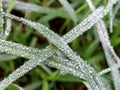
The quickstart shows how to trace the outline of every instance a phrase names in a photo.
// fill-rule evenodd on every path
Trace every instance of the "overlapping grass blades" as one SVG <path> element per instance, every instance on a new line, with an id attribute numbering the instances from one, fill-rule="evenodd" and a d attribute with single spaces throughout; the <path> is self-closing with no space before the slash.
<path id="1" fill-rule="evenodd" d="M 69 59 L 73 60 L 76 63 L 76 67 L 80 69 L 82 73 L 84 73 L 84 76 L 89 79 L 87 79 L 89 81 L 89 84 L 91 84 L 91 86 L 92 88 L 95 88 L 95 87 L 92 87 L 93 84 L 96 86 L 96 90 L 98 88 L 100 89 L 99 87 L 101 87 L 102 88 L 101 82 L 100 83 L 98 82 L 98 83 L 96 83 L 97 81 L 96 79 L 98 79 L 98 77 L 96 75 L 95 71 L 93 70 L 93 68 L 92 68 L 88 65 L 86 63 L 83 62 L 83 60 L 79 56 L 76 56 L 71 49 L 69 48 L 69 46 L 67 46 L 67 43 L 64 42 L 64 39 L 60 39 L 60 37 L 53 32 L 51 31 L 48 28 L 38 23 L 35 23 L 24 19 L 22 18 L 18 18 L 18 17 L 8 14 L 7 13 L 5 14 L 5 13 L 3 13 L 5 16 L 8 16 L 10 18 L 16 19 L 16 20 L 21 21 L 25 24 L 30 26 L 30 27 L 34 28 L 39 34 L 41 34 L 46 37 L 49 41 L 52 42 L 56 47 L 59 48 L 66 56 L 69 57 Z M 90 21 L 90 20 L 92 21 L 93 20 L 94 21 L 91 14 L 91 16 L 89 16 L 89 18 L 87 19 L 86 21 Z M 97 12 L 99 13 L 100 11 L 102 12 L 103 11 L 103 8 L 101 8 L 96 11 Z M 101 15 L 100 17 L 98 17 L 98 18 L 101 18 L 101 16 L 103 17 L 102 15 L 105 15 L 102 13 L 102 14 L 99 14 L 99 15 Z M 68 37 L 73 34 L 72 33 L 71 34 L 67 35 Z M 86 70 L 82 71 L 83 68 L 86 68 Z M 94 17 L 94 14 L 97 14 L 97 16 L 98 16 L 98 14 L 96 13 L 93 14 Z M 84 20 L 83 22 L 84 22 L 83 25 L 84 26 L 84 23 L 86 23 Z M 87 27 L 85 26 L 85 29 L 87 29 Z M 89 74 L 85 74 L 89 72 Z M 101 86 L 97 86 L 97 85 L 101 85 Z M 76 38 L 77 36 L 73 37 Z M 72 41 L 71 39 L 70 41 Z M 87 20 L 90 19 L 90 20 Z M 90 26 L 89 27 L 90 28 Z M 77 28 L 79 28 L 77 27 Z M 84 66 L 84 65 L 86 65 Z M 95 15 L 96 16 L 96 15 Z M 97 18 L 96 18 L 97 19 Z M 92 19 L 92 20 L 91 19 Z M 93 23 L 94 24 L 94 23 Z M 92 26 L 92 25 L 91 25 Z M 75 30 L 75 29 L 74 29 Z M 77 30 L 78 30 L 78 29 Z M 81 32 L 80 32 L 81 33 Z M 78 35 L 79 36 L 79 35 Z M 94 74 L 93 73 L 94 73 Z M 92 75 L 93 74 L 93 75 Z M 99 83 L 99 84 L 98 84 Z"/>
<path id="2" fill-rule="evenodd" d="M 3 34 L 3 17 L 2 13 L 3 11 L 2 6 L 2 2 L 0 0 L 0 34 Z"/>
<path id="3" fill-rule="evenodd" d="M 103 46 L 104 51 L 106 56 L 107 62 L 110 68 L 112 65 L 116 65 L 116 60 L 119 64 L 119 57 L 116 55 L 114 50 L 113 49 L 112 44 L 111 46 L 109 38 L 106 27 L 103 21 L 101 20 L 99 20 L 96 25 L 97 27 L 97 31 L 100 39 Z M 111 74 L 112 74 L 115 87 L 115 90 L 119 90 L 120 88 L 119 84 L 120 86 L 120 74 L 119 69 L 114 67 L 115 68 L 111 70 Z M 95 9 L 95 8 L 91 0 L 85 0 L 87 1 L 89 5 L 91 10 L 94 11 Z"/>
<path id="4" fill-rule="evenodd" d="M 32 4 L 22 2 L 18 1 L 17 0 L 13 9 L 18 10 L 24 10 L 30 12 L 36 12 L 46 14 L 50 14 L 57 17 L 57 16 L 60 17 L 70 19 L 72 19 L 68 16 L 70 15 L 66 13 L 64 9 L 58 8 L 58 11 L 57 9 L 45 7 Z M 4 3 L 5 7 L 8 7 L 10 3 L 12 0 L 3 0 L 3 5 Z M 64 15 L 63 16 L 63 14 L 64 14 Z"/>
<path id="5" fill-rule="evenodd" d="M 75 24 L 77 23 L 77 19 L 78 20 L 74 10 L 68 2 L 67 0 L 59 0 L 59 1 L 63 6 L 68 13 L 71 17 Z"/>
<path id="6" fill-rule="evenodd" d="M 53 40 L 49 40 L 54 43 L 54 45 L 57 45 L 57 47 L 61 48 L 62 51 L 64 51 L 64 49 L 67 51 L 65 52 L 66 55 L 69 54 L 69 52 L 71 52 L 71 54 L 68 57 L 74 60 L 73 61 L 75 61 L 77 58 L 78 60 L 81 58 L 75 56 L 75 54 L 73 54 L 73 53 L 68 46 L 66 46 L 66 44 L 64 44 L 64 42 L 61 40 L 59 41 L 59 43 L 56 44 L 56 40 L 58 41 L 59 40 L 59 36 L 56 35 L 55 37 L 51 37 L 51 35 L 46 36 L 48 38 Z M 37 24 L 33 22 L 28 21 L 22 18 L 20 19 L 20 18 L 14 16 L 11 16 L 10 15 L 6 13 L 6 14 L 3 15 L 7 15 L 10 16 L 11 18 L 14 18 L 20 21 L 23 20 L 24 23 L 26 23 L 28 25 L 32 26 L 34 28 L 34 25 L 37 25 L 37 29 L 36 29 L 36 27 L 35 28 L 36 30 L 39 30 L 38 27 L 40 24 Z M 92 79 L 96 77 L 96 75 L 91 78 L 89 78 L 91 75 L 87 75 L 86 78 L 88 77 L 88 79 L 87 79 L 89 81 L 90 80 L 90 83 L 92 82 Z M 45 32 L 46 35 L 49 33 L 54 34 L 53 32 L 47 31 L 46 32 L 44 31 L 41 33 L 44 34 L 44 32 Z M 86 65 L 86 67 L 85 68 L 88 69 L 88 66 L 90 70 L 89 72 L 91 72 L 91 74 L 93 69 L 90 68 L 91 67 Z M 39 28 L 42 27 L 43 28 L 43 30 L 46 30 L 47 29 L 48 30 L 48 28 L 47 28 L 42 25 Z M 97 80 L 91 84 L 92 87 L 92 84 L 94 84 L 97 85 L 99 83 L 95 84 L 95 82 L 97 82 Z M 63 44 L 62 45 L 64 45 L 64 47 L 63 46 L 60 46 L 62 42 L 63 42 Z M 74 59 L 73 55 L 76 57 L 76 59 Z M 78 63 L 78 61 L 76 61 L 76 65 Z M 57 37 L 55 41 L 54 38 Z M 81 63 L 85 63 L 83 61 Z M 99 86 L 95 88 L 99 88 Z M 31 57 L 34 57 L 30 55 Z M 52 36 L 54 36 L 53 34 Z M 5 45 L 3 45 L 4 47 Z M 8 50 L 7 48 L 6 50 Z M 84 72 L 83 70 L 82 72 Z M 86 72 L 88 72 L 87 70 Z M 13 78 L 12 80 L 14 80 Z M 94 88 L 93 86 L 92 88 Z M 67 47 L 65 48 L 65 47 Z M 10 51 L 12 51 L 10 50 Z M 8 81 L 6 80 L 6 81 Z M 98 10 L 99 11 L 99 10 Z M 54 42 L 53 41 L 54 41 Z M 2 50 L 3 50 L 3 49 Z M 15 54 L 15 53 L 14 53 Z M 29 54 L 28 54 L 29 55 Z M 80 63 L 79 63 L 80 64 Z M 85 65 L 85 64 L 84 65 Z M 81 65 L 82 66 L 82 65 Z M 79 67 L 78 67 L 79 68 Z M 83 67 L 84 68 L 84 67 Z M 89 77 L 88 77 L 89 76 Z M 1 84 L 2 85 L 2 84 Z"/>
<path id="7" fill-rule="evenodd" d="M 109 12 L 113 5 L 114 4 L 118 1 L 116 0 L 110 0 L 107 7 L 105 9 L 102 7 L 101 7 L 96 10 L 89 16 L 64 36 L 62 38 L 45 26 L 41 24 L 30 21 L 23 18 L 20 18 L 10 14 L 1 11 L 1 17 L 0 17 L 2 20 L 4 15 L 5 16 L 11 19 L 14 19 L 20 21 L 26 25 L 27 25 L 35 29 L 38 34 L 41 34 L 49 40 L 54 46 L 49 46 L 42 50 L 40 50 L 11 42 L 0 39 L 0 51 L 10 54 L 12 54 L 26 58 L 30 59 L 30 60 L 26 62 L 6 78 L 0 82 L 0 89 L 3 90 L 16 80 L 41 63 L 43 63 L 42 62 L 54 67 L 60 69 L 62 73 L 69 73 L 86 81 L 89 84 L 86 84 L 90 90 L 107 90 L 107 89 L 104 85 L 101 79 L 94 69 L 79 56 L 75 54 L 72 50 L 67 44 L 71 42 L 80 35 L 81 35 L 86 31 L 91 28 L 94 24 L 100 22 L 104 27 L 102 27 L 104 30 L 105 28 L 104 24 L 100 19 L 102 18 Z M 99 27 L 98 33 L 104 48 L 106 56 L 108 55 L 110 57 L 109 59 L 111 60 L 110 63 L 114 63 L 111 58 L 110 55 L 112 55 L 114 56 L 114 60 L 118 61 L 119 58 L 116 55 L 111 47 L 110 42 L 108 37 L 107 32 L 101 30 L 101 28 L 101 27 Z M 58 16 L 62 14 L 57 14 L 55 10 L 46 8 L 37 7 L 33 5 L 37 9 L 31 8 L 33 9 L 29 11 L 34 11 L 38 9 L 43 10 L 44 13 L 51 11 Z M 65 59 L 55 54 L 57 49 L 58 49 L 69 59 Z M 27 4 L 19 2 L 15 2 L 17 3 L 15 5 L 19 4 L 20 5 L 26 5 L 27 9 L 24 7 L 23 6 L 24 9 L 28 10 L 29 5 L 32 6 L 31 4 Z M 72 18 L 72 20 L 75 16 L 73 10 L 69 11 L 67 10 L 68 12 Z M 10 27 L 12 25 L 7 25 L 8 27 L 6 30 L 7 33 L 4 34 L 9 35 Z M 115 84 L 116 90 L 118 90 L 119 86 L 118 85 L 119 82 L 115 82 Z M 118 68 L 115 68 L 114 72 L 118 74 Z M 64 7 L 64 1 L 60 0 Z M 115 80 L 118 78 L 120 79 L 119 77 L 116 77 L 113 79 Z M 5 0 L 5 2 L 10 2 L 9 0 Z M 19 6 L 14 7 L 20 9 Z M 104 33 L 103 37 L 102 38 L 102 34 Z M 104 39 L 107 41 L 102 41 Z M 77 22 L 76 20 L 73 22 Z M 69 9 L 71 8 L 70 6 Z M 2 6 L 2 2 L 1 5 Z M 2 11 L 2 7 L 1 8 Z"/>

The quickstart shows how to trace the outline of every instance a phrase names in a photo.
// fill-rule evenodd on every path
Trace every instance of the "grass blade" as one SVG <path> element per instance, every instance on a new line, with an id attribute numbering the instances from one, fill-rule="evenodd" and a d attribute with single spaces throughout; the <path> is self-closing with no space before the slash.
<path id="1" fill-rule="evenodd" d="M 36 56 L 31 55 L 33 56 L 28 56 L 31 57 L 31 60 L 30 60 L 26 62 L 21 66 L 18 68 L 6 78 L 0 82 L 0 89 L 3 90 L 7 87 L 13 82 L 28 72 L 35 67 L 40 63 L 48 58 L 53 55 L 54 51 L 53 48 L 51 51 L 50 48 L 46 47 L 46 49 L 41 50 L 43 51 L 38 51 L 40 52 L 35 54 L 35 55 L 38 54 L 39 56 L 40 57 L 36 59 Z M 22 56 L 24 56 L 23 54 Z"/>
<path id="2" fill-rule="evenodd" d="M 96 25 L 97 27 L 97 31 L 100 39 L 103 46 L 104 51 L 107 59 L 107 62 L 110 67 L 114 64 L 116 64 L 115 60 L 116 61 L 119 61 L 119 59 L 115 53 L 111 44 L 110 43 L 109 37 L 107 32 L 106 27 L 103 21 L 101 20 L 99 20 Z M 112 72 L 111 70 L 113 78 L 115 87 L 116 90 L 119 90 L 120 86 L 119 87 L 120 83 L 120 76 L 119 69 L 118 68 L 114 68 L 113 70 L 112 68 Z M 95 8 L 91 0 L 86 0 L 88 4 L 89 5 L 91 10 L 94 11 L 95 9 Z"/>
<path id="3" fill-rule="evenodd" d="M 77 25 L 77 22 L 78 20 L 74 10 L 70 4 L 69 4 L 67 0 L 58 0 L 63 6 L 68 13 L 72 19 L 75 25 L 76 23 Z"/>
<path id="4" fill-rule="evenodd" d="M 3 23 L 3 18 L 2 11 L 3 13 L 2 4 L 1 0 L 0 1 L 0 34 L 3 34 L 3 25 L 4 21 Z"/>

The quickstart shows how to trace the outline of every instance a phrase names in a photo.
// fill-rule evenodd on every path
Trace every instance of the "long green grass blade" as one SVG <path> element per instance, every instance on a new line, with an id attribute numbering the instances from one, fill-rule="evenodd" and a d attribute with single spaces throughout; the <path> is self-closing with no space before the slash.
<path id="1" fill-rule="evenodd" d="M 74 10 L 70 4 L 69 4 L 67 0 L 58 0 L 63 6 L 70 16 L 74 22 L 76 24 L 78 20 Z"/>
<path id="2" fill-rule="evenodd" d="M 3 25 L 4 21 L 3 23 L 3 18 L 2 11 L 3 13 L 2 4 L 1 0 L 0 1 L 0 34 L 3 34 Z"/>

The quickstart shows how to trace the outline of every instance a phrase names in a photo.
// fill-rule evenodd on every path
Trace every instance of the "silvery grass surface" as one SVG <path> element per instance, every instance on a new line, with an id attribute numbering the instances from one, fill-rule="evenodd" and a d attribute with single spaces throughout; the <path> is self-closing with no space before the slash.
<path id="1" fill-rule="evenodd" d="M 101 20 L 99 20 L 96 25 L 97 27 L 97 31 L 101 42 L 103 46 L 106 57 L 107 62 L 110 68 L 112 65 L 117 65 L 115 64 L 119 63 L 120 59 L 119 61 L 119 57 L 118 57 L 113 49 L 112 44 L 111 46 L 109 38 L 106 27 L 103 21 Z M 120 75 L 119 68 L 115 68 L 111 70 L 111 73 L 113 77 L 115 88 L 117 90 L 119 90 L 120 88 Z M 94 11 L 95 9 L 95 8 L 91 0 L 86 0 L 88 3 L 91 10 Z"/>
<path id="2" fill-rule="evenodd" d="M 116 90 L 119 90 L 119 84 L 120 82 L 118 67 L 115 66 L 114 69 L 111 65 L 111 63 L 115 63 L 113 64 L 116 65 L 116 60 L 119 65 L 119 59 L 115 53 L 110 43 L 108 35 L 106 29 L 105 24 L 100 19 L 104 17 L 107 13 L 109 13 L 113 6 L 117 1 L 118 0 L 109 0 L 107 5 L 106 8 L 102 7 L 100 7 L 95 10 L 94 6 L 90 0 L 87 0 L 90 7 L 94 12 L 85 19 L 79 24 L 66 34 L 62 37 L 61 37 L 45 26 L 39 23 L 33 22 L 29 20 L 22 18 L 20 18 L 2 10 L 2 2 L 0 7 L 1 9 L 0 17 L 1 19 L 1 27 L 3 30 L 3 16 L 7 18 L 6 26 L 4 35 L 2 35 L 6 37 L 4 39 L 0 39 L 0 50 L 8 54 L 11 54 L 26 58 L 31 60 L 26 62 L 22 65 L 6 78 L 0 82 L 0 89 L 3 90 L 11 84 L 16 80 L 38 65 L 42 63 L 44 63 L 52 67 L 54 67 L 60 70 L 63 74 L 69 73 L 86 81 L 82 82 L 87 86 L 89 90 L 106 90 L 111 89 L 109 87 L 105 86 L 105 79 L 101 77 L 101 73 L 98 74 L 92 67 L 79 56 L 75 54 L 72 50 L 67 44 L 71 42 L 80 35 L 81 35 L 88 30 L 95 24 L 97 23 L 98 33 L 100 39 L 102 43 L 103 47 L 110 69 L 106 71 L 111 71 Z M 14 20 L 20 21 L 26 25 L 30 26 L 31 28 L 35 29 L 38 34 L 41 34 L 49 40 L 53 45 L 48 46 L 44 49 L 41 50 L 19 44 L 5 40 L 9 34 L 10 32 L 11 23 L 11 19 L 16 19 Z M 23 10 L 27 10 L 31 12 L 34 11 L 38 12 L 42 9 L 44 13 L 53 12 L 52 14 L 59 16 L 62 12 L 60 10 L 59 15 L 54 9 L 50 9 L 30 4 L 22 3 L 23 2 L 16 1 L 14 9 Z M 67 1 L 61 0 L 59 0 L 64 7 L 68 14 L 74 22 L 75 24 L 77 21 L 76 16 L 74 10 Z M 11 0 L 3 0 L 5 7 L 7 7 Z M 66 58 L 62 57 L 56 52 L 63 53 Z M 27 7 L 19 8 L 23 5 Z M 68 6 L 67 8 L 65 5 L 66 3 Z M 34 8 L 30 8 L 31 5 Z M 65 12 L 63 8 L 61 10 Z M 102 26 L 100 25 L 98 24 L 102 24 Z M 117 76 L 114 75 L 116 74 Z"/>

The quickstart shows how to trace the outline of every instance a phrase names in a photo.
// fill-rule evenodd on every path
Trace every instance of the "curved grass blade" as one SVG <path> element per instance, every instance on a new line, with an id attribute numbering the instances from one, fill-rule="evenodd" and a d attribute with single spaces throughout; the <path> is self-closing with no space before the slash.
<path id="1" fill-rule="evenodd" d="M 103 70 L 98 73 L 100 76 L 101 76 L 109 72 L 110 72 L 115 68 L 120 68 L 120 64 L 116 64 L 112 66 Z"/>
<path id="2" fill-rule="evenodd" d="M 15 84 L 11 84 L 10 86 L 5 89 L 8 90 L 26 90 L 24 89 L 19 86 Z"/>
<path id="3" fill-rule="evenodd" d="M 63 6 L 68 13 L 72 19 L 75 25 L 76 23 L 77 25 L 77 22 L 78 20 L 74 10 L 70 4 L 69 4 L 67 0 L 58 0 Z"/>
<path id="4" fill-rule="evenodd" d="M 0 1 L 0 34 L 3 34 L 3 22 L 4 24 L 3 18 L 2 11 L 3 13 L 2 4 L 1 0 Z"/>
<path id="5" fill-rule="evenodd" d="M 101 42 L 103 46 L 104 51 L 107 59 L 107 62 L 110 67 L 114 64 L 116 64 L 115 60 L 116 61 L 119 61 L 119 59 L 115 53 L 111 44 L 110 43 L 109 37 L 107 32 L 106 27 L 103 21 L 101 20 L 99 20 L 96 25 L 97 27 L 97 31 Z M 120 88 L 119 84 L 120 86 L 120 73 L 118 68 L 114 68 L 114 70 L 113 68 L 111 72 L 113 77 L 114 83 L 116 90 L 119 90 Z M 89 5 L 91 10 L 94 11 L 95 9 L 95 8 L 91 0 L 86 0 L 88 4 Z"/>
<path id="6" fill-rule="evenodd" d="M 72 75 L 77 77 L 83 79 L 83 82 L 88 88 L 90 90 L 93 90 L 93 88 L 91 89 L 91 87 L 89 83 L 87 82 L 85 81 L 87 81 L 84 76 L 79 70 L 80 69 L 76 68 L 77 66 L 75 65 L 77 64 L 66 59 L 60 57 L 52 56 L 55 58 L 50 58 L 49 60 L 44 62 L 46 64 L 51 67 L 52 67 L 56 68 L 60 70 L 62 74 L 66 74 L 67 73 L 72 74 Z M 105 77 L 104 79 L 102 78 L 107 89 L 109 88 L 109 90 L 111 90 L 111 86 L 107 83 L 106 84 L 107 80 L 106 82 Z M 64 69 L 65 68 L 67 69 Z"/>
<path id="7" fill-rule="evenodd" d="M 94 24 L 100 19 L 104 17 L 102 16 L 105 16 L 111 9 L 113 5 L 117 3 L 118 0 L 110 0 L 108 3 L 107 7 L 102 11 L 99 12 L 101 13 L 94 15 L 96 16 L 89 17 L 89 19 L 87 18 L 84 20 L 82 20 L 84 21 L 79 24 L 65 35 L 65 37 L 62 37 L 66 40 L 69 40 L 65 42 L 70 42 L 74 40 L 75 38 L 76 40 L 76 36 L 77 38 L 80 34 L 81 35 L 86 31 L 88 30 L 86 29 L 90 29 L 93 25 L 93 23 L 89 24 L 91 23 L 89 22 L 96 21 Z M 80 27 L 83 27 L 84 25 L 84 29 Z"/>
<path id="8" fill-rule="evenodd" d="M 11 12 L 14 7 L 16 0 L 12 0 L 7 9 L 7 12 Z"/>
<path id="9" fill-rule="evenodd" d="M 6 25 L 4 33 L 4 40 L 6 40 L 9 35 L 11 31 L 12 22 L 11 19 L 7 18 L 6 19 L 6 24 L 5 22 Z"/>
<path id="10" fill-rule="evenodd" d="M 66 41 L 64 42 L 70 43 L 71 42 L 80 35 L 81 35 L 86 31 L 92 27 L 99 19 L 104 17 L 104 12 L 105 14 L 106 8 L 105 11 L 103 7 L 98 7 L 100 8 L 96 9 L 96 11 L 95 11 L 84 20 L 74 28 L 65 35 L 64 34 L 63 39 Z M 28 23 L 33 23 L 33 25 L 37 24 L 36 25 L 38 24 L 32 22 L 33 21 L 29 21 L 23 18 L 20 18 L 10 14 L 3 12 L 3 15 L 9 18 L 17 20 L 23 22 L 23 23 L 28 25 Z"/>
<path id="11" fill-rule="evenodd" d="M 22 55 L 26 53 L 23 51 L 25 53 L 22 53 L 20 52 L 23 57 L 27 57 L 26 56 L 32 59 L 30 59 L 30 60 L 26 62 L 21 66 L 17 69 L 11 74 L 6 78 L 0 82 L 0 89 L 3 90 L 7 87 L 13 82 L 28 72 L 35 67 L 40 63 L 47 59 L 53 55 L 53 53 L 55 53 L 54 49 L 49 47 L 46 47 L 46 48 L 40 51 L 40 49 L 37 53 L 35 49 L 33 49 L 32 56 L 30 54 L 26 55 L 28 54 L 24 55 Z M 12 50 L 8 49 L 5 51 L 8 52 Z M 11 52 L 14 54 L 17 52 L 13 51 Z M 29 52 L 29 48 L 28 51 L 26 52 Z M 39 56 L 39 57 L 36 56 L 40 55 Z M 5 50 L 4 47 L 3 49 Z M 26 49 L 28 48 L 23 48 Z M 19 45 L 18 47 L 20 47 Z M 31 54 L 31 51 L 30 52 Z"/>

